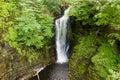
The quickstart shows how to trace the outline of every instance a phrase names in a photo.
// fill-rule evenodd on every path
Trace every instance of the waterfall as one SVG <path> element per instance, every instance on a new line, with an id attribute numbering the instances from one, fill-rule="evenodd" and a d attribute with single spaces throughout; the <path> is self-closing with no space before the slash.
<path id="1" fill-rule="evenodd" d="M 53 64 L 49 65 L 44 68 L 40 68 L 34 76 L 29 79 L 30 80 L 68 80 L 68 65 L 67 61 L 68 63 L 68 58 L 67 54 L 69 49 L 71 48 L 69 44 L 68 35 L 68 30 L 66 30 L 70 28 L 68 28 L 69 26 L 69 18 L 68 14 L 70 7 L 64 11 L 64 15 L 60 18 L 58 20 L 57 18 L 55 22 L 56 34 L 56 46 L 57 56 L 57 60 L 55 64 Z M 62 64 L 59 64 L 60 63 Z"/>
<path id="2" fill-rule="evenodd" d="M 64 11 L 64 15 L 60 18 L 55 21 L 56 33 L 56 44 L 57 58 L 57 63 L 63 63 L 68 62 L 68 60 L 67 53 L 69 48 L 69 44 L 67 44 L 67 30 L 68 24 L 67 26 L 69 18 L 68 14 L 70 7 Z"/>

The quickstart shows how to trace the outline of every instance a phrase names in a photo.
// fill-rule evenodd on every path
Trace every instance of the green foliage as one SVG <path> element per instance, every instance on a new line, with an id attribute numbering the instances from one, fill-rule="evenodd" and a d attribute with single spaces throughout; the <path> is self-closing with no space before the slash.
<path id="1" fill-rule="evenodd" d="M 93 0 L 84 0 L 86 1 L 82 0 L 75 0 L 74 2 L 73 0 L 71 4 L 72 6 L 70 13 L 71 16 L 76 16 L 77 20 L 82 20 L 83 23 L 84 19 L 86 21 L 85 24 L 93 25 L 93 24 L 97 26 L 103 25 L 104 26 L 110 24 L 119 25 L 120 19 L 119 15 L 120 16 L 119 12 L 120 14 L 119 10 L 120 12 L 120 8 L 119 4 L 120 6 L 120 1 L 118 0 L 110 1 L 112 0 L 103 0 L 105 1 L 101 0 L 97 1 Z M 94 24 L 93 22 L 94 20 Z"/>
<path id="2" fill-rule="evenodd" d="M 18 14 L 16 13 L 18 13 L 17 10 L 18 12 L 17 7 L 16 1 L 13 0 L 12 2 L 12 0 L 8 2 L 6 1 L 1 1 L 0 6 L 0 13 L 1 11 L 0 16 L 0 23 L 1 33 L 3 34 L 0 34 L 1 38 L 2 41 L 4 39 L 5 41 L 9 40 L 8 41 L 10 40 L 6 37 L 8 36 L 13 42 L 15 40 L 17 36 L 17 32 L 14 30 L 13 25 L 14 25 L 16 21 L 15 18 Z M 7 33 L 11 34 L 9 37 L 7 34 Z"/>
<path id="3" fill-rule="evenodd" d="M 68 70 L 70 70 L 69 74 L 70 80 L 80 80 L 83 75 L 84 77 L 84 75 L 87 70 L 87 66 L 86 68 L 87 61 L 80 61 L 76 60 L 78 59 L 78 56 L 74 55 L 74 57 L 71 57 L 74 59 L 71 59 L 70 64 L 70 69 Z M 73 75 L 73 73 L 74 73 L 74 74 Z"/>
<path id="4" fill-rule="evenodd" d="M 97 56 L 96 54 L 93 58 L 92 56 L 92 62 L 95 64 L 96 68 L 98 74 L 101 74 L 99 75 L 105 78 L 107 77 L 109 73 L 109 69 L 114 69 L 114 70 L 118 68 L 118 66 L 117 66 L 119 62 L 119 60 L 120 56 L 119 58 L 118 55 L 117 55 L 115 50 L 114 47 L 113 47 L 108 43 L 104 43 L 98 50 Z"/>
<path id="5" fill-rule="evenodd" d="M 20 1 L 19 4 L 20 9 L 21 9 L 20 13 L 21 14 L 16 17 L 16 20 L 17 24 L 16 22 L 12 28 L 11 26 L 8 30 L 8 34 L 6 38 L 5 36 L 5 40 L 9 42 L 10 45 L 18 50 L 18 52 L 21 52 L 20 49 L 22 50 L 23 47 L 28 46 L 35 46 L 37 48 L 41 48 L 49 43 L 49 41 L 52 37 L 53 35 L 52 31 L 53 23 L 53 19 L 52 15 L 51 15 L 48 13 L 49 11 L 43 7 L 40 1 L 31 1 L 27 0 L 25 1 Z"/>
<path id="6" fill-rule="evenodd" d="M 25 56 L 29 58 L 27 59 L 31 62 L 34 60 L 32 59 L 37 59 L 39 58 L 34 58 L 38 56 L 37 53 L 38 55 L 37 49 L 43 48 L 44 47 L 48 47 L 50 42 L 50 40 L 53 36 L 55 34 L 51 31 L 53 30 L 54 19 L 53 15 L 43 2 L 43 0 L 35 0 L 37 1 L 31 0 L 24 0 L 16 1 L 12 0 L 10 1 L 1 1 L 0 10 L 1 11 L 0 16 L 0 27 L 2 31 L 0 32 L 4 33 L 1 35 L 5 42 L 8 43 L 9 43 L 10 46 L 16 49 L 21 56 Z M 56 3 L 54 4 L 54 6 L 58 4 Z M 55 7 L 56 9 L 59 7 Z M 48 4 L 52 4 L 52 1 L 51 3 Z M 51 7 L 53 7 L 52 5 Z"/>
<path id="7" fill-rule="evenodd" d="M 2 28 L 5 31 L 5 29 L 12 26 L 14 22 L 13 22 L 13 20 L 17 14 L 17 12 L 16 11 L 18 11 L 16 10 L 16 4 L 15 4 L 15 1 L 10 1 L 10 2 L 7 2 L 7 1 L 2 1 L 0 2 L 0 28 Z M 16 10 L 16 11 L 15 11 Z"/>
<path id="8" fill-rule="evenodd" d="M 60 13 L 60 0 L 42 0 L 43 5 L 47 6 L 46 7 L 51 13 L 56 14 Z"/>
<path id="9" fill-rule="evenodd" d="M 97 46 L 95 46 L 96 42 L 95 44 L 95 38 L 93 34 L 91 32 L 91 34 L 87 36 L 82 38 L 79 43 L 80 44 L 75 47 L 75 48 L 77 52 L 77 54 L 79 57 L 79 59 L 82 58 L 80 59 L 85 58 L 89 58 L 95 53 Z"/>
<path id="10" fill-rule="evenodd" d="M 89 0 L 91 1 L 87 0 L 83 1 L 85 0 L 74 0 L 76 1 L 72 1 L 71 5 L 72 7 L 70 11 L 70 15 L 73 16 L 74 16 L 78 19 L 77 20 L 81 21 L 82 19 L 82 25 L 87 25 L 85 24 L 89 25 L 87 24 L 94 25 L 93 21 L 94 21 L 93 17 L 95 13 L 96 9 L 95 11 L 96 7 L 97 3 L 96 5 L 94 0 Z"/>
<path id="11" fill-rule="evenodd" d="M 98 10 L 100 11 L 95 15 L 95 17 L 97 20 L 96 24 L 99 25 L 109 25 L 107 24 L 111 25 L 114 24 L 115 25 L 119 25 L 120 23 L 120 13 L 119 15 L 120 11 L 119 13 L 120 9 L 120 5 L 119 7 L 120 3 L 120 1 L 118 0 L 111 1 L 107 0 L 105 1 L 101 2 L 103 1 L 99 2 Z"/>
<path id="12" fill-rule="evenodd" d="M 115 48 L 118 47 L 114 45 L 116 41 L 120 41 L 120 13 L 120 1 L 118 0 L 96 0 L 98 1 L 92 0 L 71 0 L 70 5 L 71 3 L 70 15 L 76 17 L 75 21 L 76 23 L 74 34 L 73 36 L 75 37 L 74 41 L 77 41 L 76 44 L 72 58 L 74 58 L 70 60 L 71 75 L 71 80 L 75 78 L 77 80 L 79 80 L 83 78 L 76 76 L 78 75 L 87 77 L 87 79 L 85 78 L 83 79 L 88 80 L 105 80 L 110 74 L 109 70 L 111 69 L 114 70 L 118 70 L 119 59 L 120 57 Z M 84 63 L 86 64 L 86 62 L 91 65 L 89 65 L 84 66 L 84 70 L 82 67 L 82 66 L 84 60 L 86 60 L 85 62 Z M 76 72 L 73 70 L 77 70 L 77 69 L 80 71 Z M 72 73 L 74 73 L 77 75 L 73 75 Z M 89 34 L 92 32 L 94 34 Z M 86 35 L 90 35 L 88 36 L 86 38 Z M 113 80 L 116 78 L 112 78 Z M 83 72 L 84 74 L 84 75 L 82 74 Z M 89 73 L 92 72 L 91 74 Z M 118 43 L 117 45 L 119 45 Z M 92 65 L 92 69 L 91 67 Z M 79 70 L 80 68 L 81 70 Z M 79 67 L 76 67 L 77 66 Z M 91 77 L 92 76 L 94 77 Z"/>
<path id="13" fill-rule="evenodd" d="M 74 49 L 74 52 L 71 59 L 70 60 L 70 73 L 69 77 L 70 75 L 70 80 L 79 80 L 83 78 L 83 76 L 85 80 L 98 80 L 98 77 L 95 73 L 96 72 L 92 72 L 91 74 L 91 65 L 88 65 L 92 62 L 90 60 L 92 56 L 96 53 L 97 46 L 94 44 L 96 44 L 96 40 L 93 34 L 93 33 L 88 34 L 90 35 L 80 37 L 79 42 L 80 43 L 76 45 Z M 86 75 L 90 75 L 91 76 L 89 76 Z M 88 76 L 87 77 L 86 77 L 84 76 Z M 95 79 L 96 77 L 97 79 Z"/>
<path id="14" fill-rule="evenodd" d="M 106 80 L 120 80 L 120 72 L 119 71 L 115 71 L 111 69 L 109 71 L 111 75 L 110 74 Z"/>
<path id="15" fill-rule="evenodd" d="M 16 40 L 20 43 L 21 43 L 27 46 L 34 46 L 38 48 L 40 48 L 44 46 L 49 40 L 53 35 L 52 30 L 53 22 L 53 18 L 49 15 L 46 13 L 41 12 L 40 7 L 42 8 L 40 4 L 42 3 L 38 2 L 40 3 L 33 1 L 35 2 L 27 2 L 26 0 L 26 3 L 22 3 L 22 1 L 20 5 L 24 5 L 24 7 L 22 7 L 22 9 L 20 17 L 16 18 L 18 22 L 18 23 L 15 27 L 16 31 L 18 32 L 18 36 Z M 35 7 L 30 5 L 33 5 L 31 4 L 36 5 L 40 5 L 36 7 L 35 5 Z M 35 4 L 36 3 L 38 4 Z"/>
<path id="16" fill-rule="evenodd" d="M 100 30 L 100 31 L 102 30 L 101 34 L 102 33 L 104 34 L 108 37 L 111 38 L 115 38 L 119 40 L 120 40 L 120 13 L 119 15 L 120 11 L 120 1 L 118 0 L 112 0 L 114 1 L 108 0 L 101 0 L 97 1 L 93 0 L 74 0 L 76 1 L 71 1 L 72 3 L 71 2 L 72 9 L 71 7 L 70 14 L 72 16 L 74 16 L 78 19 L 76 19 L 77 21 L 75 22 L 79 22 L 81 26 L 83 26 L 91 30 Z M 103 31 L 103 28 L 104 28 L 105 31 Z M 105 33 L 106 32 L 108 33 Z"/>

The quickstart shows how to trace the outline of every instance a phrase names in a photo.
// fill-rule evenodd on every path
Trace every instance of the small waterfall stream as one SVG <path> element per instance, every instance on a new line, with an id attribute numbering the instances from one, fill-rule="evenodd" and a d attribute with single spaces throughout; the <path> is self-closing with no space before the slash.
<path id="1" fill-rule="evenodd" d="M 69 18 L 68 14 L 70 7 L 64 11 L 64 15 L 60 18 L 55 21 L 56 33 L 56 45 L 57 57 L 57 61 L 55 62 L 59 63 L 63 63 L 68 62 L 67 51 L 68 53 L 69 48 L 69 44 L 67 44 L 67 29 L 68 25 L 67 25 Z"/>
<path id="2" fill-rule="evenodd" d="M 57 59 L 56 63 L 46 66 L 43 70 L 43 68 L 39 70 L 36 74 L 37 75 L 35 75 L 31 78 L 28 80 L 68 80 L 68 58 L 67 54 L 70 47 L 69 43 L 67 39 L 68 20 L 69 20 L 68 12 L 70 8 L 70 7 L 64 11 L 64 15 L 60 18 L 55 21 L 56 33 L 56 47 L 57 55 Z"/>

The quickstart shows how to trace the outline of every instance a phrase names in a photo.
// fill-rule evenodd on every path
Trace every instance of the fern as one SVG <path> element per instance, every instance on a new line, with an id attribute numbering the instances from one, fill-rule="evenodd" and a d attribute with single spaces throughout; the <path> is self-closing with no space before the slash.
<path id="1" fill-rule="evenodd" d="M 105 43 L 103 44 L 102 45 L 98 50 L 98 54 L 93 57 L 92 58 L 92 62 L 95 64 L 96 68 L 96 69 L 101 76 L 105 78 L 107 77 L 109 73 L 109 69 L 114 69 L 115 70 L 119 67 L 117 66 L 119 62 L 119 58 L 118 55 L 117 55 L 115 50 L 114 47 L 112 47 L 109 43 Z"/>

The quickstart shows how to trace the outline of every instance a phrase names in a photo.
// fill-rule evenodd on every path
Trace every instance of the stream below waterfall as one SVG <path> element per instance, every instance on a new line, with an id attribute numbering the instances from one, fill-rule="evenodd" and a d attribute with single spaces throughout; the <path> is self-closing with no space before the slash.
<path id="1" fill-rule="evenodd" d="M 37 74 L 39 75 L 36 75 L 29 79 L 30 80 L 68 80 L 68 63 L 58 64 L 60 63 L 55 63 L 47 66 L 42 70 Z"/>
<path id="2" fill-rule="evenodd" d="M 68 14 L 70 7 L 69 7 L 64 11 L 64 15 L 61 17 L 57 19 L 56 19 L 55 23 L 56 33 L 56 41 L 55 39 L 56 43 L 56 47 L 57 57 L 56 63 L 46 66 L 45 68 L 41 70 L 35 75 L 31 78 L 28 80 L 68 80 L 68 67 L 69 69 L 68 64 L 68 59 L 69 61 L 68 56 L 69 58 L 68 54 L 69 55 L 68 53 L 70 48 L 68 34 L 68 30 L 69 28 L 67 27 L 71 27 L 69 25 L 69 18 Z"/>

